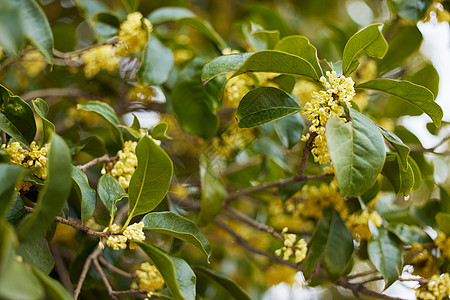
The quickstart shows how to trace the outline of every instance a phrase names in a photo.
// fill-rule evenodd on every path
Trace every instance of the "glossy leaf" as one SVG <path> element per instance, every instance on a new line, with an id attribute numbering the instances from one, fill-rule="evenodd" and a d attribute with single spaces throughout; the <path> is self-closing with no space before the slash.
<path id="1" fill-rule="evenodd" d="M 119 18 L 115 15 L 109 12 L 100 12 L 94 15 L 92 20 L 93 28 L 96 32 L 105 37 L 111 37 L 118 34 L 118 33 L 120 29 L 120 23 Z"/>
<path id="2" fill-rule="evenodd" d="M 420 20 L 424 17 L 428 9 L 433 2 L 432 0 L 393 0 L 391 2 L 395 11 L 399 16 L 415 23 Z"/>
<path id="3" fill-rule="evenodd" d="M 108 174 L 104 174 L 106 175 L 101 176 L 98 183 L 97 187 L 97 191 L 100 198 L 103 203 L 107 209 L 111 217 L 114 217 L 117 211 L 116 205 L 118 201 L 127 196 L 126 192 L 115 178 Z"/>
<path id="4" fill-rule="evenodd" d="M 220 178 L 213 168 L 209 160 L 205 154 L 200 157 L 200 168 L 201 190 L 201 209 L 199 214 L 197 223 L 201 226 L 205 225 L 212 221 L 220 212 L 222 208 L 222 204 L 225 199 L 226 195 L 226 190 Z"/>
<path id="5" fill-rule="evenodd" d="M 300 141 L 303 131 L 305 125 L 302 117 L 298 114 L 294 114 L 281 119 L 273 122 L 273 126 L 280 140 L 284 147 L 291 149 Z"/>
<path id="6" fill-rule="evenodd" d="M 43 233 L 54 221 L 54 217 L 60 214 L 61 210 L 65 204 L 70 193 L 72 182 L 72 169 L 71 158 L 69 150 L 63 139 L 55 133 L 52 137 L 47 163 L 48 171 L 48 176 L 44 186 L 39 193 L 37 204 L 33 212 L 20 229 L 20 237 L 23 239 L 31 239 Z"/>
<path id="7" fill-rule="evenodd" d="M 81 203 L 81 222 L 84 223 L 89 220 L 92 216 L 94 212 L 96 207 L 97 197 L 96 193 L 94 189 L 90 187 L 88 179 L 85 173 L 76 167 L 72 165 L 72 178 L 74 186 Z"/>
<path id="8" fill-rule="evenodd" d="M 432 243 L 433 241 L 429 235 L 421 228 L 415 225 L 410 225 L 399 223 L 395 224 L 390 224 L 389 229 L 392 232 L 404 243 L 408 244 L 419 243 Z"/>
<path id="9" fill-rule="evenodd" d="M 383 276 L 386 282 L 385 288 L 389 287 L 392 283 L 396 281 L 402 271 L 403 265 L 403 259 L 399 241 L 398 238 L 384 228 L 376 228 L 374 225 L 371 229 L 372 235 L 368 243 L 368 253 L 370 260 L 375 267 Z"/>
<path id="10" fill-rule="evenodd" d="M 196 278 L 194 273 L 190 267 L 183 259 L 173 256 L 161 249 L 147 243 L 141 242 L 136 242 L 144 252 L 153 262 L 160 272 L 174 299 L 194 300 L 196 292 L 195 288 L 196 282 Z"/>
<path id="11" fill-rule="evenodd" d="M 144 222 L 144 229 L 148 229 L 172 236 L 192 244 L 196 247 L 203 251 L 208 258 L 208 261 L 211 254 L 211 247 L 209 242 L 206 238 L 200 231 L 195 223 L 188 219 L 172 212 L 164 211 L 166 212 L 155 212 L 145 215 L 141 221 Z"/>
<path id="12" fill-rule="evenodd" d="M 123 140 L 121 131 L 119 127 L 120 122 L 113 108 L 104 102 L 98 101 L 90 101 L 84 104 L 78 104 L 77 108 L 83 110 L 92 112 L 96 114 L 102 118 L 110 124 L 113 132 L 118 141 L 123 145 Z"/>
<path id="13" fill-rule="evenodd" d="M 408 167 L 407 166 L 409 154 L 410 150 L 408 146 L 404 144 L 402 140 L 393 133 L 390 131 L 380 126 L 377 126 L 384 137 L 392 146 L 396 151 L 399 156 L 402 170 L 406 171 Z"/>
<path id="14" fill-rule="evenodd" d="M 362 114 L 352 109 L 351 114 L 352 120 L 346 123 L 341 122 L 337 117 L 330 118 L 326 125 L 326 136 L 328 148 L 334 166 L 337 181 L 340 192 L 343 197 L 350 196 L 354 196 L 358 197 L 371 188 L 380 172 L 383 167 L 385 156 L 385 147 L 383 138 L 376 124 Z"/>
<path id="15" fill-rule="evenodd" d="M 382 172 L 382 174 L 386 176 L 389 180 L 393 186 L 396 193 L 402 192 L 405 195 L 409 195 L 414 186 L 414 174 L 411 166 L 408 162 L 406 171 L 402 171 L 400 159 L 399 159 L 398 155 L 394 155 L 390 154 L 386 159 Z"/>
<path id="16" fill-rule="evenodd" d="M 74 298 L 70 292 L 66 289 L 56 280 L 47 275 L 47 274 L 36 268 L 32 268 L 32 271 L 34 275 L 38 278 L 46 293 L 49 299 L 54 300 L 69 300 L 74 299 Z"/>
<path id="17" fill-rule="evenodd" d="M 202 266 L 196 266 L 193 271 L 197 274 L 203 275 L 214 281 L 218 284 L 231 295 L 234 299 L 239 300 L 249 300 L 251 299 L 243 289 L 237 284 L 232 280 L 224 275 L 213 270 Z"/>
<path id="18" fill-rule="evenodd" d="M 435 217 L 437 225 L 439 226 L 440 230 L 444 232 L 447 236 L 450 235 L 450 214 L 448 213 L 438 212 Z"/>
<path id="19" fill-rule="evenodd" d="M 29 149 L 29 144 L 27 140 L 17 128 L 8 119 L 4 114 L 0 112 L 0 129 L 10 136 L 15 140 L 20 143 L 22 147 Z"/>
<path id="20" fill-rule="evenodd" d="M 151 134 L 152 138 L 157 139 L 155 140 L 172 139 L 171 137 L 167 135 L 168 125 L 166 122 L 161 122 L 152 129 Z"/>
<path id="21" fill-rule="evenodd" d="M 15 252 L 22 257 L 24 262 L 28 263 L 48 275 L 54 267 L 55 261 L 49 247 L 47 240 L 42 236 L 39 237 L 31 241 L 25 241 L 21 242 Z"/>
<path id="22" fill-rule="evenodd" d="M 308 246 L 308 251 L 305 259 L 303 263 L 303 271 L 306 277 L 308 277 L 314 272 L 320 260 L 321 265 L 327 273 L 328 277 L 332 280 L 338 279 L 346 267 L 353 253 L 353 238 L 351 233 L 343 222 L 334 208 L 329 207 L 323 210 L 323 214 L 312 236 Z"/>
<path id="23" fill-rule="evenodd" d="M 45 145 L 51 139 L 51 135 L 55 132 L 55 127 L 46 117 L 49 109 L 47 103 L 43 100 L 39 98 L 36 98 L 38 99 L 32 101 L 34 109 L 41 119 L 42 121 L 43 131 L 42 129 L 41 145 Z"/>
<path id="24" fill-rule="evenodd" d="M 133 216 L 150 212 L 163 200 L 169 188 L 172 176 L 173 168 L 172 162 L 169 156 L 148 136 L 146 135 L 141 138 L 136 147 L 136 154 L 138 161 L 138 165 L 130 181 L 129 188 L 129 214 Z"/>
<path id="25" fill-rule="evenodd" d="M 17 193 L 15 190 L 15 186 L 21 178 L 26 172 L 25 169 L 17 165 L 4 164 L 0 164 L 0 183 L 1 181 L 0 190 L 0 219 L 5 218 L 11 208 L 11 204 L 16 197 Z"/>
<path id="26" fill-rule="evenodd" d="M 155 85 L 161 85 L 169 79 L 169 75 L 172 68 L 174 64 L 174 58 L 171 49 L 164 45 L 160 40 L 153 36 L 149 40 L 146 47 L 142 63 L 138 71 L 137 76 L 141 84 L 148 86 Z"/>
<path id="27" fill-rule="evenodd" d="M 422 181 L 422 176 L 421 171 L 418 165 L 412 157 L 408 157 L 408 163 L 411 167 L 413 173 L 414 179 L 413 190 L 416 190 L 420 188 Z"/>
<path id="28" fill-rule="evenodd" d="M 397 97 L 412 104 L 421 110 L 429 116 L 437 127 L 439 127 L 443 116 L 443 112 L 440 106 L 435 102 L 433 93 L 425 87 L 407 81 L 382 78 L 383 79 L 376 79 L 357 85 L 356 88 L 369 89 L 389 94 Z"/>
<path id="29" fill-rule="evenodd" d="M 314 68 L 317 74 L 320 76 L 323 74 L 322 68 L 320 66 L 318 58 L 316 49 L 309 41 L 306 37 L 302 36 L 297 36 L 293 35 L 295 36 L 290 36 L 286 37 L 279 41 L 275 47 L 275 50 L 286 52 L 300 57 L 304 59 L 310 63 Z"/>
<path id="30" fill-rule="evenodd" d="M 215 58 L 209 62 L 203 67 L 202 72 L 201 79 L 202 77 L 203 84 L 205 84 L 212 79 L 217 76 L 229 73 L 233 73 L 239 69 L 239 67 L 254 53 L 235 53 L 237 54 L 232 54 L 220 56 Z"/>
<path id="31" fill-rule="evenodd" d="M 343 52 L 342 65 L 342 72 L 344 76 L 348 76 L 350 74 L 358 67 L 359 63 L 356 59 L 359 54 L 364 51 L 367 55 L 381 59 L 386 53 L 388 49 L 388 45 L 381 32 L 379 28 L 381 24 L 373 24 L 366 27 L 359 31 L 350 38 L 346 44 Z"/>
<path id="32" fill-rule="evenodd" d="M 297 104 L 296 100 L 280 89 L 271 87 L 260 87 L 247 93 L 242 99 L 239 104 L 236 116 L 238 120 L 238 126 L 242 128 L 249 128 L 261 125 L 296 113 L 300 111 L 301 107 Z"/>

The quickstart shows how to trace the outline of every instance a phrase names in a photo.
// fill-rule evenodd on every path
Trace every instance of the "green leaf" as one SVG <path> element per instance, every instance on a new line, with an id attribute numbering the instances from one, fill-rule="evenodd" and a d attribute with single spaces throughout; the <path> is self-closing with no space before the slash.
<path id="1" fill-rule="evenodd" d="M 48 21 L 46 16 L 44 12 L 39 5 L 36 0 L 18 0 L 18 5 L 21 11 L 25 34 L 27 38 L 35 48 L 39 50 L 48 62 L 52 64 L 53 62 L 53 35 Z"/>
<path id="2" fill-rule="evenodd" d="M 317 74 L 320 76 L 323 74 L 322 68 L 320 66 L 318 58 L 316 49 L 309 41 L 306 37 L 302 36 L 298 36 L 294 35 L 295 36 L 290 36 L 286 37 L 279 41 L 275 47 L 275 50 L 286 52 L 300 57 L 304 59 L 310 63 L 314 68 Z"/>
<path id="3" fill-rule="evenodd" d="M 201 155 L 199 165 L 200 169 L 201 191 L 201 207 L 197 222 L 199 226 L 203 226 L 207 224 L 213 220 L 220 212 L 222 208 L 222 204 L 225 199 L 227 193 L 225 188 L 221 179 L 213 168 L 207 156 L 205 155 Z"/>
<path id="4" fill-rule="evenodd" d="M 429 235 L 421 228 L 415 225 L 410 225 L 399 223 L 395 224 L 390 224 L 389 229 L 392 232 L 404 243 L 408 244 L 417 243 L 432 243 L 433 241 Z"/>
<path id="5" fill-rule="evenodd" d="M 55 261 L 51 252 L 50 251 L 48 243 L 44 236 L 39 236 L 38 238 L 31 241 L 25 241 L 21 242 L 15 252 L 22 257 L 24 262 L 29 263 L 33 266 L 48 275 L 54 267 Z"/>
<path id="6" fill-rule="evenodd" d="M 380 126 L 377 126 L 384 137 L 393 147 L 396 151 L 399 156 L 402 170 L 405 171 L 407 170 L 407 166 L 409 154 L 410 150 L 409 147 L 404 144 L 402 140 L 393 133 L 390 131 Z"/>
<path id="7" fill-rule="evenodd" d="M 17 128 L 8 119 L 4 114 L 0 112 L 0 129 L 10 136 L 16 141 L 20 143 L 22 147 L 29 149 L 29 144 L 27 140 Z"/>
<path id="8" fill-rule="evenodd" d="M 129 13 L 137 10 L 139 6 L 140 0 L 122 0 L 122 2 L 125 7 Z"/>
<path id="9" fill-rule="evenodd" d="M 172 162 L 168 155 L 158 146 L 155 143 L 149 136 L 145 135 L 139 142 L 136 147 L 136 154 L 138 161 L 138 165 L 130 181 L 129 190 L 129 215 L 133 216 L 150 212 L 163 200 L 169 189 L 172 176 L 173 168 Z"/>
<path id="10" fill-rule="evenodd" d="M 450 214 L 448 213 L 438 212 L 435 217 L 437 225 L 439 226 L 440 230 L 444 232 L 447 236 L 450 235 Z"/>
<path id="11" fill-rule="evenodd" d="M 450 213 L 450 195 L 447 191 L 443 186 L 439 186 L 440 194 L 440 203 L 441 211 L 445 213 Z"/>
<path id="12" fill-rule="evenodd" d="M 280 34 L 278 30 L 258 30 L 251 32 L 251 34 L 252 38 L 250 39 L 246 38 L 250 41 L 252 41 L 252 44 L 256 50 L 260 51 L 261 50 L 266 50 L 273 49 L 279 40 L 280 36 Z"/>
<path id="13" fill-rule="evenodd" d="M 85 173 L 76 167 L 72 165 L 72 178 L 74 186 L 81 203 L 81 221 L 83 224 L 89 220 L 92 216 L 95 210 L 96 206 L 97 198 L 96 193 L 94 189 L 90 187 L 88 179 Z"/>
<path id="14" fill-rule="evenodd" d="M 355 34 L 348 40 L 346 44 L 343 52 L 342 65 L 343 75 L 347 76 L 353 72 L 358 66 L 360 62 L 355 61 L 357 57 L 361 52 L 365 51 L 367 55 L 381 59 L 386 53 L 388 49 L 388 45 L 382 34 L 379 29 L 381 24 L 376 23 L 368 26 L 359 31 Z"/>
<path id="15" fill-rule="evenodd" d="M 415 23 L 423 18 L 428 9 L 433 2 L 433 0 L 393 0 L 389 2 L 392 3 L 394 9 L 397 14 L 401 17 L 411 21 Z"/>
<path id="16" fill-rule="evenodd" d="M 87 138 L 82 140 L 74 145 L 72 149 L 72 155 L 74 155 L 82 151 L 85 152 L 94 157 L 99 157 L 107 153 L 107 150 L 103 141 L 97 137 L 95 136 L 91 136 Z"/>
<path id="17" fill-rule="evenodd" d="M 79 109 L 92 112 L 96 114 L 102 118 L 110 124 L 113 130 L 114 135 L 121 144 L 123 144 L 122 132 L 119 127 L 120 122 L 113 108 L 104 102 L 98 101 L 90 101 L 84 104 L 78 104 L 77 107 Z"/>
<path id="18" fill-rule="evenodd" d="M 389 287 L 392 283 L 396 281 L 402 271 L 403 265 L 403 259 L 399 241 L 398 238 L 384 228 L 376 228 L 375 226 L 371 226 L 371 233 L 372 235 L 368 243 L 368 253 L 370 260 L 378 271 L 382 274 L 386 282 L 385 288 Z"/>
<path id="19" fill-rule="evenodd" d="M 33 212 L 23 225 L 19 232 L 22 239 L 31 239 L 43 233 L 54 221 L 54 217 L 60 214 L 62 209 L 65 204 L 70 192 L 72 184 L 72 167 L 70 153 L 68 148 L 63 139 L 55 133 L 52 137 L 48 158 L 47 169 L 48 167 L 48 176 L 44 186 L 39 193 L 37 204 Z"/>
<path id="20" fill-rule="evenodd" d="M 300 141 L 303 131 L 305 125 L 302 117 L 298 114 L 294 114 L 281 119 L 273 122 L 273 126 L 280 140 L 284 147 L 291 149 Z"/>
<path id="21" fill-rule="evenodd" d="M 247 93 L 240 102 L 237 110 L 236 117 L 238 120 L 238 126 L 242 128 L 249 128 L 261 125 L 299 112 L 301 108 L 298 104 L 295 99 L 285 92 L 277 88 L 271 87 L 259 87 Z"/>
<path id="22" fill-rule="evenodd" d="M 70 292 L 68 291 L 56 280 L 47 275 L 47 274 L 36 268 L 32 268 L 32 271 L 34 275 L 38 278 L 46 293 L 50 300 L 61 300 L 63 299 L 66 300 L 74 299 L 74 298 Z"/>
<path id="23" fill-rule="evenodd" d="M 42 121 L 43 131 L 42 129 L 41 145 L 45 145 L 51 139 L 51 135 L 55 132 L 55 127 L 46 117 L 49 108 L 46 102 L 40 98 L 36 98 L 38 99 L 32 101 L 34 109 L 41 119 Z"/>
<path id="24" fill-rule="evenodd" d="M 341 276 L 347 265 L 353 253 L 353 238 L 351 233 L 343 222 L 334 208 L 328 207 L 323 210 L 323 214 L 312 236 L 308 246 L 308 251 L 305 259 L 303 263 L 303 271 L 306 277 L 308 277 L 314 272 L 320 260 L 321 265 L 325 270 L 328 276 L 332 280 L 336 280 Z"/>
<path id="25" fill-rule="evenodd" d="M 213 59 L 209 62 L 203 67 L 202 72 L 201 79 L 202 77 L 203 84 L 205 84 L 212 79 L 217 76 L 229 73 L 232 73 L 238 70 L 239 68 L 253 53 L 238 53 L 236 54 L 232 54 L 220 56 Z"/>
<path id="26" fill-rule="evenodd" d="M 168 139 L 172 139 L 171 137 L 167 135 L 168 125 L 166 122 L 161 122 L 152 129 L 151 134 L 152 138 L 158 140 Z"/>
<path id="27" fill-rule="evenodd" d="M 9 6 L 11 7 L 2 7 L 2 10 L 0 12 L 0 37 L 1 35 L 0 45 L 3 49 L 6 54 L 11 55 L 17 56 L 24 45 L 23 25 L 21 20 L 20 11 L 18 7 Z"/>
<path id="28" fill-rule="evenodd" d="M 95 31 L 101 35 L 105 37 L 111 37 L 117 35 L 120 29 L 120 22 L 118 16 L 115 15 L 110 12 L 108 12 L 102 11 L 104 12 L 99 12 L 94 15 L 92 19 L 92 26 Z"/>
<path id="29" fill-rule="evenodd" d="M 163 250 L 147 243 L 141 242 L 136 242 L 144 252 L 153 262 L 161 274 L 172 295 L 176 300 L 181 299 L 190 300 L 194 300 L 196 292 L 195 288 L 196 282 L 196 278 L 194 273 L 190 267 L 183 259 L 170 255 Z"/>
<path id="30" fill-rule="evenodd" d="M 0 183 L 1 181 L 0 190 L 0 219 L 5 218 L 11 208 L 11 205 L 17 194 L 15 190 L 15 186 L 24 175 L 27 171 L 25 169 L 17 165 L 4 164 L 0 164 Z"/>
<path id="31" fill-rule="evenodd" d="M 164 45 L 160 40 L 153 36 L 149 40 L 146 47 L 142 63 L 138 71 L 137 76 L 141 84 L 148 86 L 155 85 L 161 85 L 169 79 L 170 72 L 174 64 L 174 57 L 171 49 Z"/>
<path id="32" fill-rule="evenodd" d="M 356 88 L 369 89 L 389 94 L 395 96 L 412 104 L 428 115 L 432 119 L 434 124 L 438 127 L 440 124 L 443 117 L 443 112 L 441 108 L 434 100 L 434 96 L 432 92 L 426 88 L 408 81 L 388 79 L 385 78 L 381 79 L 376 79 L 357 85 Z"/>
<path id="33" fill-rule="evenodd" d="M 98 13 L 102 11 L 106 11 L 109 9 L 107 5 L 103 3 L 98 0 L 74 0 L 74 1 L 76 5 L 80 10 L 84 12 L 84 18 L 89 20 L 92 19 L 95 14 Z"/>
<path id="34" fill-rule="evenodd" d="M 358 197 L 371 188 L 380 172 L 383 167 L 385 156 L 385 147 L 383 138 L 376 124 L 362 114 L 352 109 L 351 114 L 352 120 L 346 123 L 341 122 L 337 117 L 330 118 L 326 125 L 326 136 L 328 148 L 334 167 L 337 181 L 340 192 L 343 197 L 350 196 Z"/>
<path id="35" fill-rule="evenodd" d="M 108 174 L 104 174 L 106 175 L 101 176 L 98 183 L 97 187 L 97 191 L 100 198 L 103 203 L 107 209 L 109 213 L 112 218 L 114 217 L 117 211 L 116 205 L 118 201 L 127 196 L 126 192 L 116 179 Z"/>
<path id="36" fill-rule="evenodd" d="M 398 155 L 390 153 L 387 157 L 385 163 L 383 167 L 382 174 L 386 176 L 389 180 L 393 186 L 396 193 L 402 192 L 405 195 L 409 195 L 409 194 L 413 188 L 414 184 L 414 173 L 411 166 L 408 162 L 406 171 L 402 171 L 400 159 Z"/>
<path id="37" fill-rule="evenodd" d="M 227 47 L 226 43 L 218 33 L 217 33 L 209 22 L 197 17 L 186 17 L 188 18 L 183 18 L 178 20 L 179 23 L 184 24 L 190 25 L 202 33 L 208 38 L 212 41 L 221 49 L 223 49 Z"/>
<path id="38" fill-rule="evenodd" d="M 237 284 L 235 282 L 224 275 L 208 268 L 201 266 L 194 267 L 194 272 L 197 274 L 203 275 L 214 281 L 222 287 L 226 291 L 236 300 L 249 300 L 251 299 L 243 289 Z"/>
<path id="39" fill-rule="evenodd" d="M 418 165 L 412 157 L 408 157 L 408 163 L 411 167 L 413 174 L 414 179 L 413 190 L 416 190 L 420 188 L 422 181 L 422 175 L 420 169 Z"/>
<path id="40" fill-rule="evenodd" d="M 284 150 L 280 147 L 279 143 L 274 142 L 273 140 L 267 137 L 261 137 L 256 140 L 254 144 L 254 151 L 261 153 L 265 155 L 274 161 L 277 165 L 281 167 L 288 172 L 291 172 L 291 169 L 289 165 L 286 160 L 286 155 Z"/>
<path id="41" fill-rule="evenodd" d="M 166 211 L 164 212 L 155 212 L 145 215 L 141 221 L 144 222 L 144 229 L 148 229 L 172 236 L 192 244 L 204 252 L 208 259 L 208 261 L 211 254 L 211 247 L 209 242 L 203 234 L 199 230 L 196 224 L 190 220 L 186 218 L 171 212 Z"/>
<path id="42" fill-rule="evenodd" d="M 320 84 L 319 77 L 314 68 L 308 61 L 298 56 L 275 50 L 267 50 L 263 51 L 257 52 L 248 57 L 247 59 L 232 76 L 233 77 L 249 72 L 268 72 L 293 75 L 305 77 L 314 81 L 315 83 Z"/>

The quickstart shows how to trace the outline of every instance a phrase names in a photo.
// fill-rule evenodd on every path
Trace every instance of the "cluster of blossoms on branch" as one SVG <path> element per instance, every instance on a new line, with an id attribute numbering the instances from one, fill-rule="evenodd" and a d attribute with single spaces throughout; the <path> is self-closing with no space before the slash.
<path id="1" fill-rule="evenodd" d="M 106 245 L 113 248 L 114 250 L 125 249 L 127 248 L 127 241 L 130 241 L 129 248 L 134 249 L 138 246 L 132 241 L 144 241 L 146 237 L 143 231 L 144 225 L 143 221 L 138 223 L 135 223 L 126 227 L 126 229 L 122 232 L 120 232 L 120 226 L 116 224 L 113 224 L 109 227 L 105 228 L 103 232 L 110 232 L 110 236 L 105 239 Z M 103 241 L 99 241 L 99 248 L 104 249 Z"/>
<path id="2" fill-rule="evenodd" d="M 430 279 L 426 285 L 420 287 L 416 292 L 416 298 L 424 300 L 442 300 L 450 294 L 450 275 L 447 273 L 440 275 L 433 275 Z"/>
<path id="3" fill-rule="evenodd" d="M 101 173 L 104 174 L 108 173 L 117 179 L 120 185 L 124 188 L 128 188 L 132 176 L 137 166 L 137 157 L 135 153 L 137 142 L 130 141 L 126 141 L 124 144 L 123 149 L 118 151 L 117 155 L 118 159 L 115 163 L 111 163 L 111 164 L 103 167 Z"/>
<path id="4" fill-rule="evenodd" d="M 283 260 L 288 261 L 294 253 L 294 259 L 295 263 L 299 263 L 305 259 L 307 251 L 307 242 L 303 239 L 298 239 L 296 234 L 288 233 L 288 228 L 286 227 L 282 229 L 282 234 L 284 238 L 283 245 L 281 248 L 276 250 L 275 253 L 278 256 L 282 256 Z"/>
<path id="5" fill-rule="evenodd" d="M 369 227 L 369 221 L 373 222 L 376 227 L 380 227 L 383 221 L 381 217 L 377 211 L 373 211 L 369 212 L 368 210 L 363 210 L 362 212 L 349 215 L 345 223 L 352 233 L 355 239 L 359 241 L 363 239 L 369 240 L 371 236 L 371 233 Z"/>
<path id="6" fill-rule="evenodd" d="M 138 279 L 139 283 L 139 288 L 147 290 L 147 297 L 151 297 L 154 291 L 159 290 L 163 288 L 165 283 L 163 278 L 158 269 L 153 265 L 148 262 L 145 262 L 140 265 L 140 269 L 136 270 L 135 273 Z M 131 287 L 137 289 L 138 285 L 134 282 Z"/>

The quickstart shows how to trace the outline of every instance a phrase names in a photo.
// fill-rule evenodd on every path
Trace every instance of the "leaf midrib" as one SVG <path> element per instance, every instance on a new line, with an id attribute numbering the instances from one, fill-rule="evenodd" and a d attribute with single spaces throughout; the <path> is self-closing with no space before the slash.
<path id="1" fill-rule="evenodd" d="M 144 170 L 144 174 L 142 179 L 139 191 L 138 196 L 137 196 L 135 204 L 130 214 L 132 217 L 134 213 L 140 200 L 140 196 L 141 197 L 144 185 L 144 184 L 147 174 L 146 170 L 148 169 L 149 160 L 150 160 L 148 153 L 146 157 L 147 157 Z"/>

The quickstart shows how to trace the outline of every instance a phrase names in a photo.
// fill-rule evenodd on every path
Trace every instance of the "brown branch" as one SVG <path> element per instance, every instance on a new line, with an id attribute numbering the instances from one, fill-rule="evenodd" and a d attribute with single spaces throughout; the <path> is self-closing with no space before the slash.
<path id="1" fill-rule="evenodd" d="M 100 275 L 101 278 L 105 286 L 108 293 L 113 300 L 117 300 L 118 299 L 114 293 L 114 292 L 110 284 L 99 263 L 97 258 L 93 258 L 91 262 L 95 265 L 94 266 Z"/>
<path id="2" fill-rule="evenodd" d="M 113 291 L 113 294 L 116 295 L 120 295 L 137 294 L 145 294 L 145 295 L 149 292 L 145 289 L 140 289 L 136 290 L 131 290 L 117 291 Z"/>
<path id="3" fill-rule="evenodd" d="M 81 165 L 78 165 L 77 168 L 83 171 L 85 171 L 89 168 L 95 165 L 100 162 L 110 162 L 118 159 L 118 156 L 111 157 L 110 158 L 108 154 L 106 154 L 102 156 L 94 159 L 85 164 Z"/>
<path id="4" fill-rule="evenodd" d="M 318 134 L 314 132 L 310 134 L 310 136 L 306 142 L 303 151 L 302 158 L 299 170 L 297 176 L 299 177 L 303 177 L 307 162 L 308 157 L 313 147 L 313 142 L 315 138 L 317 135 Z"/>
<path id="5" fill-rule="evenodd" d="M 126 278 L 132 279 L 136 278 L 136 275 L 124 271 L 118 268 L 111 264 L 102 257 L 100 255 L 98 258 L 99 262 L 112 271 Z"/>
<path id="6" fill-rule="evenodd" d="M 369 289 L 363 285 L 358 283 L 352 283 L 348 282 L 345 278 L 341 278 L 334 283 L 337 285 L 343 287 L 352 291 L 355 296 L 359 298 L 360 294 L 379 299 L 390 300 L 405 300 L 402 298 L 394 297 L 373 291 Z"/>
<path id="7" fill-rule="evenodd" d="M 98 48 L 105 45 L 113 45 L 117 43 L 117 39 L 113 39 L 113 40 L 108 41 L 98 44 L 93 45 L 77 50 L 70 52 L 62 52 L 55 49 L 53 49 L 53 54 L 61 58 L 71 58 L 75 56 L 77 56 L 83 53 L 84 52 L 91 50 L 95 48 Z"/>
<path id="8" fill-rule="evenodd" d="M 81 288 L 85 280 L 90 267 L 92 262 L 97 259 L 97 258 L 100 254 L 102 250 L 100 248 L 96 248 L 88 257 L 85 262 L 81 273 L 75 290 L 73 295 L 74 295 L 75 300 L 77 299 L 81 291 Z"/>
<path id="9" fill-rule="evenodd" d="M 92 94 L 91 96 L 88 92 L 78 89 L 74 88 L 51 88 L 47 89 L 44 89 L 31 91 L 24 94 L 20 96 L 24 101 L 26 101 L 38 98 L 53 97 L 88 97 L 92 98 Z"/>

